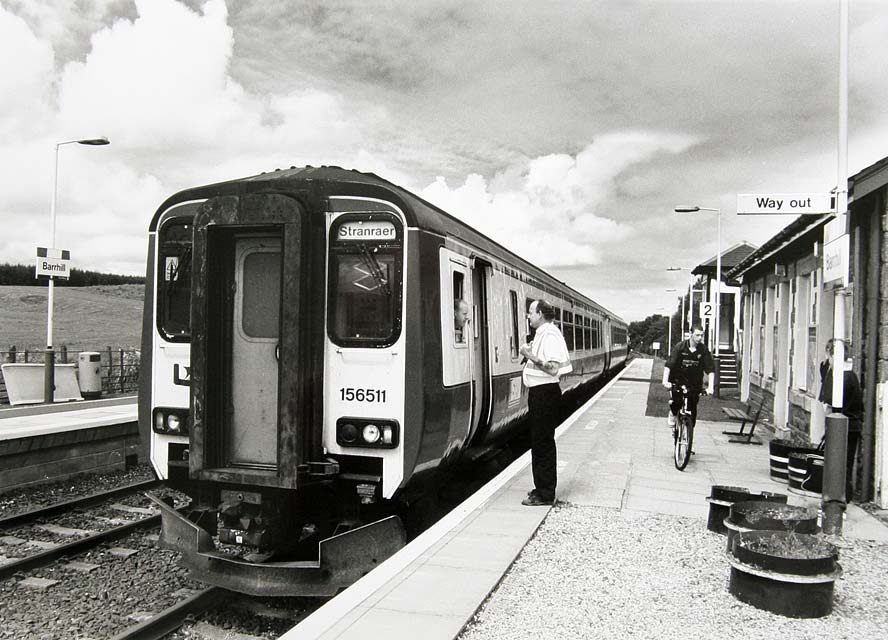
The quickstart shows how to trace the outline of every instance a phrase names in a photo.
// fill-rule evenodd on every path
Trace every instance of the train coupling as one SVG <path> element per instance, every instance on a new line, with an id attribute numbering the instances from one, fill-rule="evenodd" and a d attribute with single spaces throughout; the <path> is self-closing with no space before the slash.
<path id="1" fill-rule="evenodd" d="M 150 496 L 162 515 L 161 546 L 178 551 L 181 555 L 180 563 L 188 569 L 193 579 L 237 592 L 257 596 L 316 596 L 329 597 L 346 588 L 401 549 L 406 543 L 406 533 L 400 518 L 392 516 L 334 535 L 318 542 L 318 560 L 254 563 L 225 555 L 216 548 L 212 535 L 205 529 L 192 522 L 159 498 Z"/>

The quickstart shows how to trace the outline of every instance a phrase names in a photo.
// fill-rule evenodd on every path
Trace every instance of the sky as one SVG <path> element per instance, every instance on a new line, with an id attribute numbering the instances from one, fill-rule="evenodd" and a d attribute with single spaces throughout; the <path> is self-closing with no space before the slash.
<path id="1" fill-rule="evenodd" d="M 720 208 L 723 251 L 744 240 L 758 246 L 792 221 L 792 216 L 736 216 L 737 193 L 827 192 L 837 184 L 838 0 L 655 1 L 333 0 L 0 0 L 0 248 L 0 262 L 33 263 L 36 247 L 48 245 L 56 142 L 101 136 L 110 138 L 110 146 L 61 145 L 59 152 L 56 247 L 70 250 L 74 268 L 144 275 L 148 224 L 160 202 L 181 189 L 292 166 L 336 165 L 377 174 L 426 198 L 630 321 L 674 309 L 690 271 L 666 271 L 666 267 L 692 268 L 716 255 L 718 219 L 714 213 L 674 214 L 676 204 Z M 852 174 L 888 156 L 888 13 L 880 0 L 850 0 L 849 167 Z"/>

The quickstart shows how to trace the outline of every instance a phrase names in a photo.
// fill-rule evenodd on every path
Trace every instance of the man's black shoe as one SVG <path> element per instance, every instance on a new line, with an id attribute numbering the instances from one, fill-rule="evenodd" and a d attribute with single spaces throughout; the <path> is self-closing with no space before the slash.
<path id="1" fill-rule="evenodd" d="M 538 495 L 534 493 L 522 501 L 522 505 L 527 506 L 550 506 L 554 504 L 554 499 L 549 499 L 547 500 L 542 498 Z"/>

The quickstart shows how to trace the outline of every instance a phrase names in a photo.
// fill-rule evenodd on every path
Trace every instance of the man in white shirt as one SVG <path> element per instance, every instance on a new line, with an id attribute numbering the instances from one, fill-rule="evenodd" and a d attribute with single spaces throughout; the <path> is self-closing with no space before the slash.
<path id="1" fill-rule="evenodd" d="M 561 393 L 559 378 L 572 370 L 568 350 L 561 332 L 553 322 L 555 315 L 553 307 L 543 300 L 535 300 L 526 314 L 530 325 L 535 331 L 533 342 L 521 346 L 520 353 L 527 360 L 522 375 L 524 384 L 528 389 L 528 406 L 531 428 L 532 469 L 535 487 L 521 503 L 527 506 L 554 505 L 557 480 L 557 456 L 554 434 L 561 411 Z"/>

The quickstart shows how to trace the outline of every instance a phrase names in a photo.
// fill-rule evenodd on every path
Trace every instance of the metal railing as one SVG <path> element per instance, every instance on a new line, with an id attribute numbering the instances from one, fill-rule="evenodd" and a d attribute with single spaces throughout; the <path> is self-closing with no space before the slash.
<path id="1" fill-rule="evenodd" d="M 83 352 L 98 352 L 100 356 L 102 391 L 102 395 L 113 395 L 137 392 L 140 366 L 140 351 L 136 349 L 114 349 L 109 346 L 102 349 L 88 349 L 70 350 L 63 344 L 56 353 L 57 364 L 77 363 L 79 354 Z M 6 350 L 0 352 L 0 363 L 27 363 L 44 364 L 44 352 L 40 350 L 18 350 L 14 344 Z M 0 405 L 9 404 L 5 381 L 0 374 Z"/>

